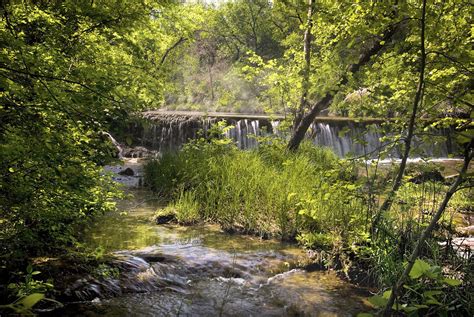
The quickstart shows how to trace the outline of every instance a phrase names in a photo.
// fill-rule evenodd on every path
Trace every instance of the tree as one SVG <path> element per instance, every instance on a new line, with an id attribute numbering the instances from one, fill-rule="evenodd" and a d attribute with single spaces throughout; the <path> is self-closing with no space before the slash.
<path id="1" fill-rule="evenodd" d="M 311 110 L 300 120 L 291 137 L 288 144 L 288 149 L 293 151 L 298 148 L 306 133 L 309 127 L 314 121 L 317 115 L 330 106 L 337 92 L 339 92 L 340 86 L 345 85 L 348 81 L 348 76 L 357 73 L 361 67 L 368 63 L 371 57 L 375 55 L 383 48 L 383 44 L 392 38 L 395 33 L 395 28 L 388 28 L 384 33 L 383 31 L 384 36 L 376 41 L 375 42 L 370 49 L 360 55 L 359 61 L 354 64 L 349 65 L 347 72 L 341 79 L 338 85 L 339 87 L 327 92 L 322 99 L 321 99 L 313 105 Z"/>
<path id="2" fill-rule="evenodd" d="M 2 49 L 0 53 L 0 152 L 2 159 L 0 166 L 1 179 L 0 184 L 0 246 L 3 259 L 21 252 L 29 255 L 42 253 L 51 248 L 58 248 L 73 243 L 77 234 L 73 229 L 94 215 L 113 208 L 112 198 L 118 195 L 114 185 L 101 170 L 101 166 L 110 160 L 114 150 L 108 146 L 102 133 L 113 120 L 121 120 L 127 113 L 156 102 L 161 98 L 163 83 L 153 59 L 149 54 L 159 52 L 160 34 L 147 32 L 159 23 L 159 13 L 166 8 L 154 1 L 106 1 L 97 4 L 93 1 L 58 2 L 54 1 L 29 2 L 3 1 L 1 7 L 0 35 Z"/>
<path id="3" fill-rule="evenodd" d="M 223 3 L 218 9 L 215 34 L 223 46 L 228 48 L 233 54 L 236 61 L 245 55 L 248 50 L 252 50 L 257 54 L 267 59 L 277 56 L 281 54 L 280 40 L 274 23 L 271 23 L 272 9 L 271 3 L 266 0 L 240 0 Z"/>
<path id="4" fill-rule="evenodd" d="M 304 61 L 305 61 L 302 73 L 302 91 L 299 108 L 296 114 L 293 126 L 295 128 L 297 128 L 304 114 L 304 112 L 308 102 L 307 98 L 309 93 L 311 62 L 311 43 L 312 39 L 311 30 L 313 26 L 313 0 L 308 0 L 308 8 L 306 26 L 304 34 L 304 44 L 303 48 L 304 54 Z"/>

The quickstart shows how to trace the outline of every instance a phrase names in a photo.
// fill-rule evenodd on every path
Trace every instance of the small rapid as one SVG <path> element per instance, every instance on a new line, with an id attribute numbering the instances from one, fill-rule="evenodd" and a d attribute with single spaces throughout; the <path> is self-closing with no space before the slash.
<path id="1" fill-rule="evenodd" d="M 366 292 L 343 281 L 334 272 L 322 271 L 310 272 L 300 268 L 309 260 L 305 251 L 293 245 L 273 240 L 262 240 L 254 236 L 231 235 L 224 233 L 215 225 L 199 225 L 186 227 L 175 225 L 156 225 L 150 219 L 158 204 L 142 193 L 121 205 L 121 214 L 106 215 L 95 224 L 86 235 L 86 242 L 90 247 L 113 253 L 111 265 L 117 272 L 104 279 L 83 278 L 70 285 L 67 291 L 77 299 L 55 313 L 64 316 L 284 316 L 353 316 L 359 312 L 369 310 L 364 299 Z"/>

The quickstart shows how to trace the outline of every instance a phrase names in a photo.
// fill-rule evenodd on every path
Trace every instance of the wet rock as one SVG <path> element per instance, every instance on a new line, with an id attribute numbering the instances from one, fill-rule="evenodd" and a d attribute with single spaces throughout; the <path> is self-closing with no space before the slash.
<path id="1" fill-rule="evenodd" d="M 423 171 L 411 178 L 409 181 L 415 184 L 420 184 L 428 181 L 437 182 L 443 182 L 446 180 L 445 179 L 439 171 L 433 170 L 435 171 Z"/>
<path id="2" fill-rule="evenodd" d="M 131 168 L 129 168 L 129 167 L 124 170 L 119 172 L 118 174 L 120 175 L 129 176 L 134 176 L 135 174 L 135 173 L 132 168 L 131 170 Z"/>
<path id="3" fill-rule="evenodd" d="M 454 238 L 450 241 L 438 242 L 439 245 L 452 248 L 460 257 L 467 259 L 469 259 L 474 252 L 474 237 L 457 237 L 455 238 Z"/>
<path id="4" fill-rule="evenodd" d="M 459 237 L 452 239 L 452 244 L 459 247 L 468 248 L 472 250 L 474 250 L 474 237 Z"/>
<path id="5" fill-rule="evenodd" d="M 114 281 L 99 281 L 90 277 L 79 279 L 75 282 L 62 293 L 67 299 L 72 301 L 77 300 L 83 301 L 92 300 L 96 298 L 104 298 L 107 296 L 116 296 L 121 294 L 121 290 Z"/>
<path id="6" fill-rule="evenodd" d="M 143 259 L 148 262 L 154 262 L 154 263 L 158 262 L 163 263 L 173 263 L 177 262 L 177 258 L 174 257 L 170 255 L 163 254 L 157 253 L 148 253 L 144 251 L 142 252 L 135 252 L 133 253 L 134 255 Z"/>
<path id="7" fill-rule="evenodd" d="M 137 147 L 127 148 L 123 150 L 123 156 L 127 158 L 144 158 L 153 156 L 157 153 L 154 151 L 152 151 L 144 147 L 138 146 Z"/>
<path id="8" fill-rule="evenodd" d="M 166 224 L 172 222 L 173 222 L 176 220 L 176 216 L 174 214 L 170 213 L 171 214 L 164 214 L 156 216 L 156 220 L 155 220 L 157 224 Z"/>

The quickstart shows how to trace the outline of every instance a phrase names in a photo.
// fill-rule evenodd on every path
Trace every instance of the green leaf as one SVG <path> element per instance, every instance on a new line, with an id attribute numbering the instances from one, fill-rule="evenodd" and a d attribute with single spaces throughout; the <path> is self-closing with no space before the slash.
<path id="1" fill-rule="evenodd" d="M 462 284 L 462 281 L 455 279 L 446 278 L 442 281 L 445 283 L 451 286 L 458 286 Z"/>
<path id="2" fill-rule="evenodd" d="M 359 313 L 355 316 L 358 317 L 373 317 L 373 314 L 367 313 Z"/>
<path id="3" fill-rule="evenodd" d="M 381 296 L 377 295 L 375 296 L 369 297 L 368 300 L 371 304 L 377 308 L 381 308 L 385 307 L 389 300 Z"/>
<path id="4" fill-rule="evenodd" d="M 428 290 L 430 291 L 426 291 L 422 294 L 426 297 L 430 297 L 443 294 L 443 292 L 439 290 Z"/>
<path id="5" fill-rule="evenodd" d="M 402 310 L 407 313 L 411 313 L 418 310 L 420 308 L 413 306 L 408 306 L 406 307 L 401 307 L 401 311 Z"/>
<path id="6" fill-rule="evenodd" d="M 417 293 L 419 292 L 410 286 L 408 285 L 403 285 L 404 288 L 414 292 Z"/>
<path id="7" fill-rule="evenodd" d="M 425 308 L 429 308 L 429 306 L 420 304 L 416 304 L 413 306 L 419 308 L 417 309 Z"/>
<path id="8" fill-rule="evenodd" d="M 410 278 L 415 279 L 419 278 L 429 270 L 431 266 L 426 262 L 422 260 L 418 259 L 417 259 L 414 264 L 409 274 Z"/>
<path id="9" fill-rule="evenodd" d="M 45 296 L 44 294 L 39 293 L 36 293 L 29 295 L 20 299 L 16 304 L 23 306 L 26 309 L 30 309 L 37 303 L 42 300 Z"/>
<path id="10" fill-rule="evenodd" d="M 434 265 L 435 266 L 430 266 L 430 268 L 424 272 L 424 275 L 429 278 L 432 279 L 438 280 L 442 276 L 442 272 L 441 267 Z"/>
<path id="11" fill-rule="evenodd" d="M 388 299 L 389 299 L 392 293 L 392 290 L 388 290 L 384 292 L 382 296 L 383 298 Z"/>
<path id="12" fill-rule="evenodd" d="M 440 306 L 443 304 L 441 303 L 437 300 L 433 298 L 431 298 L 425 301 L 426 304 L 438 305 Z"/>

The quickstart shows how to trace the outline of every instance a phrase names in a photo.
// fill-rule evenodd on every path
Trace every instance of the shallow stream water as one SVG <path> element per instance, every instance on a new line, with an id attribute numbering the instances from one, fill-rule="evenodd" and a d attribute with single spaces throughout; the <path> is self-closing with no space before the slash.
<path id="1" fill-rule="evenodd" d="M 158 205 L 150 194 L 135 191 L 135 198 L 128 200 L 121 205 L 121 214 L 110 214 L 103 217 L 86 233 L 86 243 L 105 252 L 113 252 L 119 261 L 127 264 L 134 274 L 130 281 L 118 280 L 114 282 L 125 291 L 112 298 L 96 298 L 90 301 L 67 305 L 61 314 L 71 316 L 353 316 L 360 312 L 369 310 L 364 299 L 367 294 L 342 280 L 333 272 L 323 271 L 310 272 L 294 268 L 307 258 L 306 252 L 294 245 L 281 243 L 273 240 L 262 240 L 256 237 L 224 234 L 217 226 L 205 225 L 186 227 L 174 225 L 156 225 L 150 219 Z"/>

